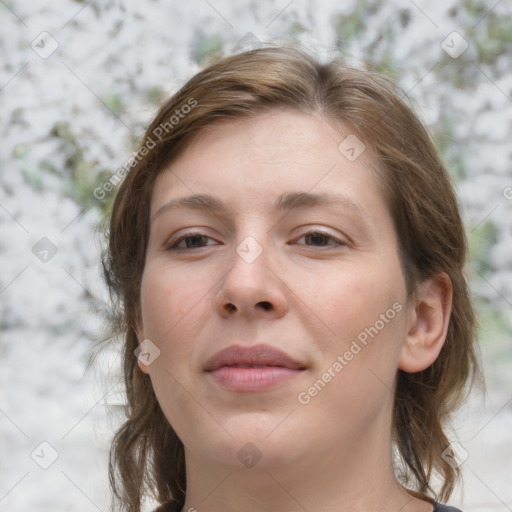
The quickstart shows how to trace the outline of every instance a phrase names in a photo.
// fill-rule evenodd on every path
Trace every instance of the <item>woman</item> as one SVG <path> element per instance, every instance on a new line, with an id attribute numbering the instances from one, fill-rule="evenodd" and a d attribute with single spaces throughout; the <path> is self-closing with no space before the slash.
<path id="1" fill-rule="evenodd" d="M 421 512 L 456 510 L 445 506 L 460 471 L 444 429 L 445 421 L 461 402 L 478 369 L 474 349 L 474 315 L 463 270 L 466 254 L 466 240 L 451 181 L 424 127 L 401 99 L 402 92 L 387 78 L 335 62 L 323 64 L 299 49 L 264 48 L 225 58 L 197 74 L 162 107 L 148 129 L 134 163 L 118 191 L 110 221 L 109 245 L 105 265 L 107 281 L 123 308 L 117 327 L 125 336 L 124 375 L 127 392 L 127 418 L 112 442 L 110 476 L 114 494 L 122 510 L 139 511 L 147 494 L 161 502 L 160 511 L 388 511 Z"/>

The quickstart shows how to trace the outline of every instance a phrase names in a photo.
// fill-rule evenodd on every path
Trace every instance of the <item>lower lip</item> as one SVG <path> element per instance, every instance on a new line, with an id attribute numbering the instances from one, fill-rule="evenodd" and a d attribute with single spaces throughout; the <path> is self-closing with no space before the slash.
<path id="1" fill-rule="evenodd" d="M 217 370 L 209 372 L 213 379 L 224 388 L 231 391 L 260 391 L 271 388 L 277 385 L 285 382 L 300 374 L 302 370 L 295 370 L 287 368 L 279 367 L 251 368 L 243 367 L 223 367 Z"/>

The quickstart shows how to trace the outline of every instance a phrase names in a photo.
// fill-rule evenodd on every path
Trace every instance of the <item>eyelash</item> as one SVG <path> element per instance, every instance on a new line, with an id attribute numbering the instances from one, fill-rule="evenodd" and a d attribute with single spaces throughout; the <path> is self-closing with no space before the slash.
<path id="1" fill-rule="evenodd" d="M 198 247 L 194 248 L 179 248 L 176 246 L 183 241 L 190 238 L 199 237 L 211 239 L 212 238 L 200 232 L 190 232 L 180 237 L 171 244 L 166 247 L 166 251 L 170 252 L 173 251 L 188 251 L 196 249 L 200 249 L 207 246 Z M 302 235 L 299 240 L 304 237 L 310 235 L 321 235 L 329 239 L 334 241 L 339 246 L 345 246 L 349 244 L 340 239 L 330 234 L 323 231 L 317 230 L 312 230 Z M 324 246 L 315 246 L 318 247 L 325 247 L 329 245 Z"/>

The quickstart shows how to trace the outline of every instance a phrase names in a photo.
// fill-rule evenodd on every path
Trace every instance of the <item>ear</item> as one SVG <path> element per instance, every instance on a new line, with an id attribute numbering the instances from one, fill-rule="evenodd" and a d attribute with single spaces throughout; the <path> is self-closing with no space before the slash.
<path id="1" fill-rule="evenodd" d="M 145 336 L 143 331 L 143 327 L 138 323 L 137 322 L 136 332 L 139 343 L 139 345 L 145 340 Z M 141 359 L 138 358 L 138 365 L 142 372 L 148 374 L 149 374 L 149 366 L 144 364 L 141 360 Z"/>
<path id="2" fill-rule="evenodd" d="M 410 312 L 410 318 L 408 322 L 406 338 L 401 350 L 398 367 L 407 373 L 416 373 L 429 367 L 437 358 L 445 342 L 451 313 L 453 289 L 451 281 L 448 275 L 443 272 L 428 279 L 419 285 L 416 291 L 414 303 Z"/>

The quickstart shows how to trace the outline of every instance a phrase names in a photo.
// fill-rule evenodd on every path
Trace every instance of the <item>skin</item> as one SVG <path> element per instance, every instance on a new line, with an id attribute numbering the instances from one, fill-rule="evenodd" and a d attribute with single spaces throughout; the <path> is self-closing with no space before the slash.
<path id="1" fill-rule="evenodd" d="M 186 447 L 187 495 L 184 511 L 332 511 L 431 512 L 433 505 L 409 495 L 397 482 L 391 465 L 391 419 L 396 369 L 414 372 L 428 367 L 436 359 L 445 340 L 451 302 L 451 284 L 444 273 L 420 285 L 414 298 L 408 298 L 397 251 L 397 235 L 375 175 L 376 160 L 368 148 L 352 163 L 337 148 L 351 129 L 333 124 L 321 117 L 284 109 L 249 119 L 226 120 L 198 137 L 156 180 L 151 202 L 151 225 L 141 289 L 142 324 L 139 330 L 140 341 L 149 338 L 161 351 L 152 364 L 138 364 L 149 375 L 162 410 Z M 245 345 L 264 343 L 280 348 L 304 364 L 307 370 L 269 390 L 255 393 L 226 391 L 211 380 L 202 368 L 207 359 L 218 351 L 235 343 Z M 396 302 L 403 307 L 306 405 L 298 402 L 298 394 L 308 390 L 350 347 L 359 334 L 377 322 Z M 340 193 L 358 206 L 317 206 L 281 212 L 271 210 L 278 195 L 293 191 Z M 225 216 L 186 209 L 157 211 L 170 200 L 194 193 L 208 193 L 224 201 L 231 211 Z M 249 235 L 255 239 L 263 252 L 250 264 L 235 251 Z M 208 238 L 189 240 L 189 250 L 165 251 L 191 228 Z M 261 458 L 253 467 L 246 467 L 236 455 L 250 441 Z M 303 235 L 319 230 L 342 241 Z"/>

